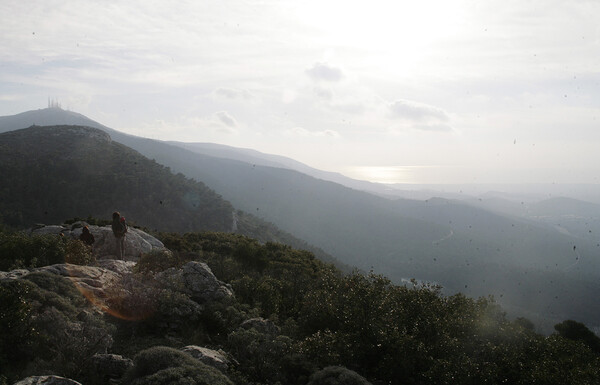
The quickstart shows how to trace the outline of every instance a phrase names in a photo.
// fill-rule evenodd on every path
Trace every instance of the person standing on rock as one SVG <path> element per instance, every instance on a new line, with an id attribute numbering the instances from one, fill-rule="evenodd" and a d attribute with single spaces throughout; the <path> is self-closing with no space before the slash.
<path id="1" fill-rule="evenodd" d="M 125 242 L 124 244 L 125 237 L 126 232 L 127 234 L 127 226 L 125 220 L 125 218 L 121 216 L 119 212 L 115 211 L 112 215 L 112 230 L 116 240 L 117 257 L 122 260 L 124 256 Z"/>

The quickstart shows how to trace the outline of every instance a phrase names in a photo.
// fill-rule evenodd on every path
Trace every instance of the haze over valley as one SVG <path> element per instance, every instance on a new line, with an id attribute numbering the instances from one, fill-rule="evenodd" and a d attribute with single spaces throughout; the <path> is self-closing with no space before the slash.
<path id="1" fill-rule="evenodd" d="M 440 284 L 448 294 L 460 292 L 477 297 L 491 295 L 514 316 L 526 316 L 547 332 L 560 319 L 577 318 L 595 327 L 600 309 L 589 303 L 598 287 L 600 228 L 600 205 L 572 198 L 545 196 L 525 185 L 518 190 L 477 192 L 482 186 L 464 186 L 458 190 L 436 191 L 434 187 L 402 189 L 397 185 L 383 185 L 350 179 L 341 175 L 313 169 L 291 159 L 227 146 L 165 142 L 124 134 L 76 113 L 56 108 L 48 108 L 0 118 L 0 131 L 7 132 L 21 127 L 72 124 L 99 128 L 118 141 L 178 173 L 202 182 L 237 208 L 268 222 L 332 256 L 342 264 L 382 273 L 399 283 L 415 278 L 422 281 Z M 580 195 L 595 190 L 594 186 L 559 186 Z M 168 195 L 158 193 L 153 200 L 167 201 Z M 92 214 L 98 211 L 80 214 L 74 212 L 64 213 L 65 217 Z M 139 219 L 153 227 L 147 219 Z"/>

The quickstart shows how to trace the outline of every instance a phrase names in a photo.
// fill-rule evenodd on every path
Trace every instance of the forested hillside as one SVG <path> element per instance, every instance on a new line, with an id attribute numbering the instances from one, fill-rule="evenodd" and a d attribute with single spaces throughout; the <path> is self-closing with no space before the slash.
<path id="1" fill-rule="evenodd" d="M 171 173 L 169 169 L 110 139 L 108 135 L 99 130 L 75 126 L 55 126 L 51 127 L 33 127 L 0 135 L 0 168 L 4 176 L 0 202 L 4 222 L 13 226 L 31 226 L 34 222 L 53 223 L 82 214 L 98 217 L 108 217 L 115 210 L 120 210 L 131 220 L 161 230 L 183 231 L 207 229 L 222 230 L 231 230 L 233 207 L 201 183 Z"/>
<path id="2" fill-rule="evenodd" d="M 131 149 L 114 141 L 104 132 L 95 128 L 76 126 L 59 126 L 35 127 L 0 134 L 0 172 L 2 176 L 0 187 L 0 222 L 17 228 L 30 227 L 37 223 L 59 223 L 68 218 L 89 217 L 109 219 L 113 211 L 119 210 L 131 224 L 140 223 L 152 230 L 181 232 L 206 230 L 238 232 L 265 241 L 277 241 L 312 250 L 321 258 L 332 261 L 331 257 L 322 251 L 260 219 L 235 209 L 232 205 L 202 183 L 178 174 Z"/>
<path id="3" fill-rule="evenodd" d="M 244 236 L 221 233 L 162 233 L 159 238 L 173 251 L 144 254 L 133 268 L 117 263 L 120 279 L 102 288 L 105 306 L 94 309 L 69 278 L 53 273 L 56 268 L 34 272 L 19 278 L 0 275 L 0 373 L 0 383 L 11 383 L 25 376 L 52 373 L 93 385 L 113 383 L 132 384 L 311 384 L 415 384 L 596 384 L 600 379 L 600 340 L 582 324 L 568 320 L 556 325 L 556 332 L 548 337 L 535 333 L 533 324 L 524 317 L 511 322 L 492 298 L 470 299 L 461 294 L 442 296 L 438 287 L 412 283 L 405 286 L 394 285 L 382 275 L 344 274 L 314 258 L 313 254 L 276 243 L 262 244 Z M 198 297 L 188 292 L 186 281 L 177 281 L 178 271 L 205 261 L 217 278 L 230 286 L 234 296 Z M 0 233 L 13 246 L 36 254 L 37 239 Z M 220 361 L 200 362 L 187 352 L 208 349 Z M 101 359 L 120 364 L 109 371 L 96 363 Z M 203 287 L 199 280 L 189 287 Z M 54 236 L 49 242 L 63 243 Z"/>

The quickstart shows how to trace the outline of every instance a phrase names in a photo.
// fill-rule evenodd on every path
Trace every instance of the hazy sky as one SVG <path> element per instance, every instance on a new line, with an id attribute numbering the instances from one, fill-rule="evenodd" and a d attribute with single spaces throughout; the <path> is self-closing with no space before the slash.
<path id="1" fill-rule="evenodd" d="M 65 109 L 76 111 L 117 130 L 158 139 L 222 143 L 291 157 L 314 167 L 374 181 L 423 183 L 556 182 L 600 183 L 600 1 L 447 1 L 330 1 L 326 0 L 206 1 L 101 1 L 63 0 L 25 1 L 0 0 L 0 116 L 46 107 L 49 96 L 59 101 Z"/>

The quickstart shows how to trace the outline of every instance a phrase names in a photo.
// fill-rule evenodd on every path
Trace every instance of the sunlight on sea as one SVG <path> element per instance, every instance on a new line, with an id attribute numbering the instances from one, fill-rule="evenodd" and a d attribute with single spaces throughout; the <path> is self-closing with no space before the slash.
<path id="1" fill-rule="evenodd" d="M 352 178 L 362 180 L 366 180 L 371 182 L 387 184 L 404 183 L 416 183 L 414 172 L 416 167 L 410 166 L 362 166 L 358 167 L 351 167 L 346 170 L 346 175 Z"/>

